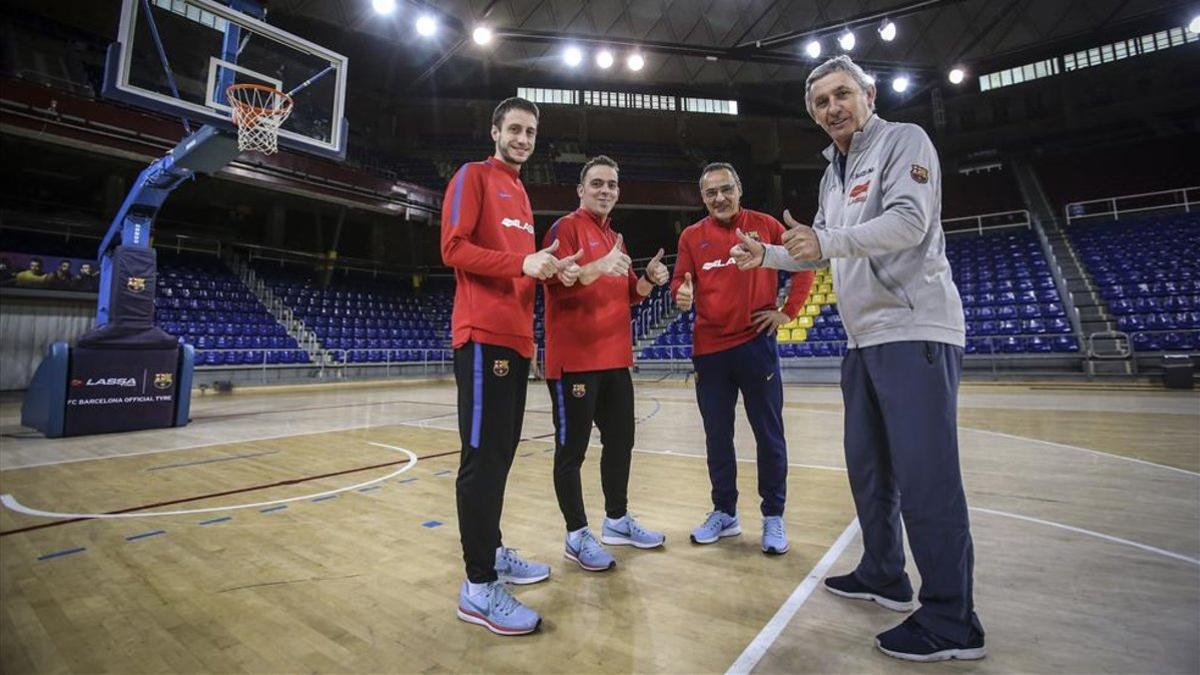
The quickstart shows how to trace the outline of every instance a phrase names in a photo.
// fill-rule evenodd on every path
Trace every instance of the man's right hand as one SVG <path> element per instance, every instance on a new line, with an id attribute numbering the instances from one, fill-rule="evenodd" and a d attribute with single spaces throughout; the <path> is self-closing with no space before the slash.
<path id="1" fill-rule="evenodd" d="M 675 295 L 675 300 L 677 308 L 684 312 L 688 311 L 692 308 L 694 300 L 694 285 L 692 279 L 691 273 L 685 273 L 685 280 L 678 288 Z"/>
<path id="2" fill-rule="evenodd" d="M 736 234 L 739 240 L 730 250 L 730 255 L 734 260 L 740 270 L 749 270 L 762 266 L 765 253 L 765 245 L 751 238 L 739 229 L 736 229 Z"/>
<path id="3" fill-rule="evenodd" d="M 600 275 L 620 277 L 627 275 L 631 265 L 631 259 L 622 249 L 623 235 L 618 234 L 617 240 L 608 254 L 592 263 L 596 267 L 592 268 Z"/>
<path id="4" fill-rule="evenodd" d="M 560 262 L 553 254 L 560 244 L 557 239 L 549 246 L 526 256 L 523 262 L 522 269 L 523 274 L 540 280 L 546 279 L 556 275 L 560 269 Z"/>

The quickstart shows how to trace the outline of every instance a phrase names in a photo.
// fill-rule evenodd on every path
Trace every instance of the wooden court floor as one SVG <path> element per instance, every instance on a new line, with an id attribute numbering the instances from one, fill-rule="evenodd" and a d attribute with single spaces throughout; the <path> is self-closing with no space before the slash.
<path id="1" fill-rule="evenodd" d="M 397 672 L 881 672 L 1196 673 L 1200 663 L 1200 395 L 1148 389 L 1061 385 L 965 385 L 960 398 L 960 440 L 976 549 L 976 608 L 988 632 L 989 657 L 981 662 L 916 665 L 894 661 L 873 649 L 873 635 L 904 618 L 872 604 L 838 599 L 818 588 L 819 577 L 851 570 L 862 550 L 842 462 L 840 393 L 835 386 L 788 386 L 785 393 L 790 462 L 787 525 L 793 548 L 782 558 L 761 555 L 752 436 L 740 413 L 738 433 L 743 536 L 697 547 L 686 536 L 710 508 L 702 430 L 692 391 L 685 382 L 639 382 L 631 509 L 645 524 L 668 533 L 665 551 L 613 550 L 619 566 L 603 574 L 586 573 L 562 559 L 563 524 L 553 496 L 550 403 L 543 383 L 531 383 L 525 431 L 508 487 L 503 522 L 505 543 L 554 568 L 549 582 L 514 590 L 518 597 L 544 614 L 543 630 L 525 638 L 501 638 L 455 619 L 454 606 L 462 571 L 454 502 L 458 444 L 452 383 L 432 382 L 363 387 L 294 388 L 194 398 L 193 423 L 184 428 L 75 439 L 44 440 L 18 426 L 19 400 L 0 399 L 0 671 L 4 673 Z M 594 525 L 603 517 L 596 446 L 584 468 L 585 495 Z"/>

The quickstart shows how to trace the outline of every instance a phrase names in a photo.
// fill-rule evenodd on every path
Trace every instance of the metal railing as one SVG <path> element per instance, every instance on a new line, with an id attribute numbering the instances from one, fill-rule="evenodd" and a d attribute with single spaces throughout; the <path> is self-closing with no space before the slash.
<path id="1" fill-rule="evenodd" d="M 1068 203 L 1064 208 L 1064 216 L 1068 225 L 1075 221 L 1100 219 L 1111 220 L 1118 220 L 1124 215 L 1182 208 L 1184 212 L 1190 212 L 1200 201 L 1200 186 L 1180 188 L 1144 193 L 1125 195 Z M 1141 200 L 1145 205 L 1137 206 L 1125 204 L 1135 200 Z"/>
<path id="2" fill-rule="evenodd" d="M 945 219 L 941 221 L 945 234 L 955 234 L 971 232 L 982 234 L 987 231 L 1018 227 L 1031 228 L 1031 220 L 1029 210 L 1019 209 Z M 973 222 L 975 227 L 958 227 L 959 224 L 968 224 Z"/>

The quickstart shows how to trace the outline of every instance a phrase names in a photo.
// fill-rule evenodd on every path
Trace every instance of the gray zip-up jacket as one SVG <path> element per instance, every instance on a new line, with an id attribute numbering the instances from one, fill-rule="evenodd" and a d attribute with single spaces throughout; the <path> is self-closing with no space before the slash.
<path id="1" fill-rule="evenodd" d="M 851 349 L 901 341 L 932 341 L 965 346 L 965 329 L 962 303 L 945 254 L 945 239 L 941 224 L 941 172 L 937 154 L 926 132 L 918 125 L 888 122 L 874 115 L 851 139 L 843 181 L 834 163 L 836 148 L 833 144 L 823 152 L 830 164 L 821 180 L 819 207 L 813 223 L 824 259 L 819 263 L 800 263 L 792 259 L 781 245 L 767 245 L 763 266 L 792 271 L 831 265 L 838 307 Z"/>

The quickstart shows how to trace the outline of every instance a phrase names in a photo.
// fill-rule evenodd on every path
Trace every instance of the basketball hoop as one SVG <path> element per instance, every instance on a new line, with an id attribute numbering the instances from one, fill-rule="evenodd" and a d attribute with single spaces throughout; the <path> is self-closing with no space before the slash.
<path id="1" fill-rule="evenodd" d="M 291 113 L 293 108 L 293 100 L 288 94 L 269 86 L 254 84 L 233 84 L 226 89 L 227 97 L 232 108 L 232 120 L 238 128 L 238 147 L 240 151 L 256 151 L 265 154 L 274 154 L 277 150 L 278 133 L 281 126 Z"/>

